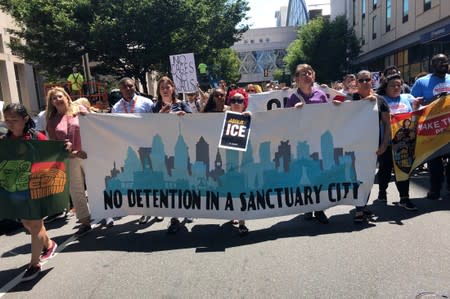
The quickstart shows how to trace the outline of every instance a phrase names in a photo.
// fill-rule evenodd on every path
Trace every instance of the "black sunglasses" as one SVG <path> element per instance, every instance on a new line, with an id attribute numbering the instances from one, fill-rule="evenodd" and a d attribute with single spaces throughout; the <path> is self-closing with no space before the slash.
<path id="1" fill-rule="evenodd" d="M 230 103 L 233 104 L 242 104 L 244 103 L 244 99 L 243 99 L 239 97 L 233 97 L 230 99 Z"/>
<path id="2" fill-rule="evenodd" d="M 367 83 L 371 82 L 371 79 L 369 78 L 365 78 L 367 79 L 358 79 L 358 82 L 361 83 Z"/>

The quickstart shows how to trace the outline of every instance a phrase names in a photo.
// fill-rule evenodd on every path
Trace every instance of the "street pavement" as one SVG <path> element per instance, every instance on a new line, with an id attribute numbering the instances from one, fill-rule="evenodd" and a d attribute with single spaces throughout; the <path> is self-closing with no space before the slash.
<path id="1" fill-rule="evenodd" d="M 450 199 L 437 201 L 423 199 L 428 189 L 428 176 L 412 177 L 410 191 L 412 200 L 420 210 L 415 213 L 394 205 L 399 198 L 393 182 L 388 188 L 388 204 L 374 201 L 379 185 L 374 185 L 368 207 L 377 215 L 373 221 L 366 224 L 353 224 L 354 208 L 347 206 L 333 207 L 326 212 L 330 217 L 330 223 L 326 225 L 313 221 L 308 221 L 297 215 L 247 221 L 251 234 L 242 238 L 231 223 L 218 220 L 198 219 L 186 225 L 175 235 L 167 235 L 168 217 L 162 223 L 152 222 L 145 225 L 137 225 L 138 216 L 129 216 L 116 221 L 114 227 L 109 229 L 98 227 L 78 240 L 73 237 L 77 224 L 75 219 L 58 220 L 47 225 L 50 235 L 59 245 L 58 254 L 43 266 L 40 277 L 32 282 L 18 283 L 30 257 L 30 237 L 22 229 L 0 236 L 0 298 L 238 298 L 450 298 Z"/>

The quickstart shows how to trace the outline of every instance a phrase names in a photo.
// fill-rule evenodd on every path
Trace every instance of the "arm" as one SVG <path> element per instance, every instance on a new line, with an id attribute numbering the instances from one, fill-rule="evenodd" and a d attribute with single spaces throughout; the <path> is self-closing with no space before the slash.
<path id="1" fill-rule="evenodd" d="M 382 141 L 377 151 L 376 152 L 377 156 L 383 154 L 386 150 L 389 144 L 391 137 L 390 117 L 390 116 L 389 112 L 382 112 L 381 115 L 381 121 L 383 125 L 384 129 L 384 136 Z"/>

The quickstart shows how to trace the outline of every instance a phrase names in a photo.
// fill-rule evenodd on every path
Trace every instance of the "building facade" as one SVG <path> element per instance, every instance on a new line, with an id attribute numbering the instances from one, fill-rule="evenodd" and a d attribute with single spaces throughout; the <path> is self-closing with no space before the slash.
<path id="1" fill-rule="evenodd" d="M 288 6 L 287 18 L 287 22 L 286 25 L 289 26 L 294 26 L 296 27 L 301 26 L 307 24 L 308 20 L 309 20 L 308 9 L 305 0 L 290 0 Z"/>
<path id="2" fill-rule="evenodd" d="M 32 66 L 28 64 L 22 59 L 15 55 L 8 46 L 10 43 L 15 41 L 13 36 L 9 34 L 8 29 L 16 29 L 13 18 L 6 14 L 0 11 L 0 101 L 4 101 L 6 103 L 22 103 L 29 111 L 38 112 L 43 105 L 43 99 L 37 95 L 40 94 L 42 83 L 38 81 L 36 73 Z"/>
<path id="3" fill-rule="evenodd" d="M 430 61 L 432 56 L 438 53 L 450 54 L 450 0 L 345 0 L 338 4 L 332 4 L 332 16 L 336 15 L 333 11 L 344 11 L 349 22 L 362 42 L 362 52 L 353 63 L 357 69 L 366 68 L 372 71 L 381 71 L 389 65 L 396 65 L 402 73 L 404 81 L 411 83 L 417 74 L 430 71 Z"/>
<path id="4" fill-rule="evenodd" d="M 287 52 L 287 49 L 291 42 L 295 40 L 297 36 L 297 27 L 275 27 L 269 28 L 250 29 L 244 33 L 241 40 L 235 43 L 232 47 L 238 54 L 240 62 L 240 67 L 239 71 L 241 75 L 240 83 L 263 82 L 273 80 L 273 72 L 277 69 L 284 69 L 285 65 L 283 59 Z"/>

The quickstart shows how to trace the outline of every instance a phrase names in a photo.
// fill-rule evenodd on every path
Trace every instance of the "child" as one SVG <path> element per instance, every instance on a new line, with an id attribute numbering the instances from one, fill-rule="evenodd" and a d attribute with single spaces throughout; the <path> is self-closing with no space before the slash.
<path id="1" fill-rule="evenodd" d="M 42 219 L 38 220 L 31 220 L 21 219 L 23 226 L 28 230 L 31 235 L 31 260 L 29 266 L 22 277 L 22 281 L 29 281 L 35 279 L 41 270 L 41 264 L 54 256 L 57 247 L 57 243 L 49 238 Z M 2 139 L 20 140 L 47 140 L 46 136 L 38 131 L 34 130 L 35 124 L 28 113 L 26 109 L 22 104 L 12 103 L 5 106 L 3 110 L 5 121 L 8 131 Z M 71 146 L 70 144 L 66 144 L 66 148 Z"/>

